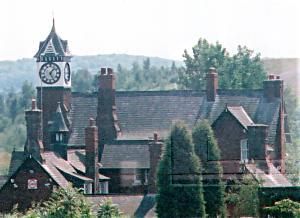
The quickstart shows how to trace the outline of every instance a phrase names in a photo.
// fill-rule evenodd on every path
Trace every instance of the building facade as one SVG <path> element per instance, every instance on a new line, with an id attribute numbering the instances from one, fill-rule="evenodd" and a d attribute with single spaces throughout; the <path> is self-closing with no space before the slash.
<path id="1" fill-rule="evenodd" d="M 9 198 L 5 207 L 0 208 L 3 211 L 9 211 L 20 199 L 13 197 L 26 192 L 26 200 L 22 201 L 22 209 L 27 209 L 32 201 L 43 201 L 57 187 L 65 187 L 70 183 L 79 188 L 83 189 L 86 194 L 133 194 L 156 193 L 156 170 L 163 151 L 163 142 L 169 134 L 172 124 L 179 120 L 183 121 L 191 130 L 198 121 L 206 119 L 212 126 L 220 148 L 224 179 L 240 178 L 243 174 L 251 172 L 258 179 L 262 179 L 265 186 L 291 186 L 285 176 L 285 143 L 290 143 L 283 98 L 283 80 L 272 75 L 263 84 L 263 88 L 258 90 L 226 90 L 218 89 L 218 75 L 216 69 L 211 68 L 207 75 L 207 83 L 206 90 L 136 91 L 115 91 L 115 74 L 112 68 L 100 68 L 99 81 L 98 93 L 80 93 L 72 92 L 71 80 L 72 76 L 71 63 L 71 55 L 68 48 L 68 42 L 57 35 L 53 20 L 53 26 L 46 40 L 42 41 L 36 54 L 37 73 L 42 85 L 37 87 L 37 101 L 33 100 L 31 109 L 26 111 L 27 138 L 23 151 L 13 152 L 7 181 L 0 190 L 0 200 Z M 200 146 L 202 161 L 210 161 L 204 144 Z M 44 195 L 37 195 L 42 191 Z M 7 196 L 8 192 L 13 194 Z"/>

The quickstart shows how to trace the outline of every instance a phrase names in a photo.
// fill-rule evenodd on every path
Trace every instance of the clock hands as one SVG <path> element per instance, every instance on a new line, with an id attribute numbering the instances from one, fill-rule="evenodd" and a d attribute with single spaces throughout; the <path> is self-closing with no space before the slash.
<path id="1" fill-rule="evenodd" d="M 56 69 L 52 69 L 49 73 L 49 74 L 54 81 L 54 78 L 52 74 L 52 72 Z"/>

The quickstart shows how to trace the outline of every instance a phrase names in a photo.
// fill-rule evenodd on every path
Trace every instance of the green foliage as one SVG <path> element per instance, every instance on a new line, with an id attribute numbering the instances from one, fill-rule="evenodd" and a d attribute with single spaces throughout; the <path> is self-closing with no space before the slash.
<path id="1" fill-rule="evenodd" d="M 290 199 L 294 201 L 300 202 L 300 187 L 298 186 L 290 186 L 288 187 L 260 187 L 258 192 L 259 196 L 260 208 L 269 207 L 273 206 L 275 202 L 280 201 L 284 199 Z M 259 211 L 262 212 L 264 211 Z"/>
<path id="2" fill-rule="evenodd" d="M 284 90 L 284 99 L 287 107 L 285 109 L 287 110 L 288 118 L 287 120 L 289 128 L 290 134 L 291 132 L 290 137 L 292 138 L 292 142 L 290 143 L 286 143 L 286 151 L 288 155 L 287 154 L 286 161 L 286 174 L 289 180 L 295 185 L 299 185 L 300 184 L 299 177 L 300 179 L 299 162 L 299 158 L 300 128 L 300 108 L 299 106 L 297 97 L 293 94 L 291 89 L 292 88 L 288 87 Z"/>
<path id="3" fill-rule="evenodd" d="M 100 218 L 119 218 L 121 216 L 121 212 L 120 212 L 118 207 L 111 202 L 113 201 L 109 198 L 100 203 L 99 208 L 97 212 L 97 217 Z"/>
<path id="4" fill-rule="evenodd" d="M 264 211 L 265 213 L 270 215 L 275 218 L 299 218 L 300 216 L 300 203 L 292 201 L 293 200 L 287 199 L 283 199 L 283 200 L 276 202 L 275 202 L 274 206 L 264 208 Z"/>
<path id="5" fill-rule="evenodd" d="M 226 88 L 239 89 L 242 88 L 258 88 L 262 86 L 262 81 L 267 77 L 263 67 L 263 64 L 260 58 L 260 54 L 254 54 L 254 52 L 246 47 L 238 46 L 237 53 L 231 56 L 221 44 L 217 42 L 215 44 L 211 44 L 205 39 L 200 38 L 197 44 L 192 48 L 193 54 L 191 57 L 185 49 L 183 56 L 185 64 L 185 68 L 181 68 L 179 72 L 179 83 L 190 89 L 200 90 L 205 88 L 205 78 L 209 68 L 214 66 L 217 70 L 219 75 L 219 88 Z"/>
<path id="6" fill-rule="evenodd" d="M 125 68 L 119 64 L 117 68 L 116 77 L 116 82 L 117 90 L 132 90 L 136 91 L 141 90 L 158 90 L 177 89 L 177 83 L 178 79 L 177 70 L 175 63 L 173 61 L 172 67 L 158 67 L 151 65 L 151 62 L 149 58 L 144 60 L 142 68 L 138 62 L 134 62 L 130 68 Z"/>
<path id="7" fill-rule="evenodd" d="M 233 183 L 228 186 L 227 194 L 226 199 L 226 203 L 229 205 L 234 205 L 234 217 L 248 216 L 251 217 L 259 217 L 259 199 L 258 195 L 259 189 L 259 183 L 250 176 L 245 175 L 247 176 L 244 176 L 242 181 L 235 180 Z"/>
<path id="8" fill-rule="evenodd" d="M 177 82 L 178 78 L 177 73 L 177 69 L 174 61 L 172 64 L 172 67 L 160 67 L 152 66 L 149 58 L 144 60 L 142 68 L 138 62 L 133 62 L 131 68 L 125 68 L 119 63 L 116 70 L 116 86 L 117 90 L 132 90 L 136 91 L 141 90 L 156 90 L 177 89 Z M 93 92 L 98 90 L 98 71 L 96 75 L 91 73 L 87 70 L 79 70 L 73 73 L 72 80 L 72 90 L 78 92 Z"/>
<path id="9" fill-rule="evenodd" d="M 33 83 L 29 83 L 27 80 L 23 83 L 21 91 L 21 96 L 20 101 L 19 103 L 21 108 L 29 108 L 31 101 L 32 98 L 35 98 L 35 91 L 32 84 Z"/>
<path id="10" fill-rule="evenodd" d="M 61 188 L 53 192 L 49 200 L 45 202 L 41 205 L 36 206 L 30 210 L 26 213 L 25 217 L 30 218 L 38 217 L 41 218 L 55 218 L 59 217 L 70 218 L 86 218 L 93 217 L 92 214 L 90 205 L 87 202 L 84 196 L 80 194 L 78 190 L 70 186 L 65 189 Z"/>
<path id="11" fill-rule="evenodd" d="M 97 90 L 96 87 L 93 86 L 93 81 L 94 79 L 92 75 L 89 71 L 85 69 L 81 69 L 76 72 L 73 73 L 72 78 L 72 87 L 73 91 L 82 92 L 84 93 L 93 92 Z"/>
<path id="12" fill-rule="evenodd" d="M 189 133 L 184 125 L 180 123 L 176 123 L 172 128 L 170 136 L 166 141 L 165 148 L 162 159 L 159 165 L 158 176 L 158 189 L 156 210 L 158 217 L 164 218 L 165 217 L 205 217 L 205 211 L 203 195 L 203 190 L 200 173 L 201 171 L 200 161 L 194 151 L 194 147 Z M 177 166 L 183 166 L 179 168 L 185 172 L 179 175 L 173 170 L 177 170 Z M 175 182 L 183 182 L 180 186 Z M 188 179 L 192 183 L 186 184 L 186 183 Z"/>
<path id="13" fill-rule="evenodd" d="M 15 61 L 0 61 L 0 92 L 8 92 L 11 86 L 19 92 L 21 89 L 22 85 L 26 80 L 32 82 L 34 86 L 40 85 L 40 80 L 37 73 L 35 59 L 22 59 Z M 88 69 L 93 76 L 99 71 L 101 66 L 108 66 L 117 69 L 117 65 L 120 64 L 129 70 L 133 62 L 137 62 L 141 66 L 146 56 L 138 56 L 122 54 L 107 54 L 103 55 L 76 56 L 75 56 L 72 59 L 72 72 L 75 72 L 81 69 Z M 156 57 L 151 57 L 150 60 L 152 65 L 158 68 L 162 66 L 169 66 L 172 64 L 172 60 L 165 59 Z M 175 65 L 179 66 L 183 63 L 177 60 Z"/>
<path id="14" fill-rule="evenodd" d="M 225 187 L 222 181 L 222 167 L 219 161 L 220 159 L 220 151 L 212 130 L 210 124 L 205 120 L 198 123 L 194 128 L 192 134 L 193 141 L 195 145 L 195 149 L 196 153 L 200 158 L 203 168 L 203 181 L 204 197 L 206 204 L 206 212 L 209 217 L 218 217 L 216 216 L 226 217 L 226 208 L 224 200 L 225 191 Z M 213 178 L 209 177 L 213 176 Z"/>
<path id="15" fill-rule="evenodd" d="M 14 149 L 18 150 L 22 148 L 24 144 L 26 137 L 26 129 L 24 117 L 24 114 L 19 114 L 16 118 L 14 124 L 10 118 L 4 117 L 0 119 L 0 126 L 3 125 L 2 131 L 0 131 L 0 148 L 6 151 L 10 152 Z M 6 122 L 4 123 L 1 124 L 1 122 Z"/>

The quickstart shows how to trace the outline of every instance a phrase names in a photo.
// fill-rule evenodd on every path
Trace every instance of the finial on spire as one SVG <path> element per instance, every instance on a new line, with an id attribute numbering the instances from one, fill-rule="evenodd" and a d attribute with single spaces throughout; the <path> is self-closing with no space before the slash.
<path id="1" fill-rule="evenodd" d="M 52 29 L 52 30 L 50 31 L 55 32 L 55 25 L 54 12 L 52 11 L 53 22 Z"/>

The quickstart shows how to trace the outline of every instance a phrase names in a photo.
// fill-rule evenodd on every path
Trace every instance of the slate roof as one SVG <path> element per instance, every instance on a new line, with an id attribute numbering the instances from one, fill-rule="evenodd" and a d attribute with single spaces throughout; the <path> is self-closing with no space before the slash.
<path id="1" fill-rule="evenodd" d="M 62 112 L 61 107 L 59 102 L 57 108 L 57 109 L 55 113 L 53 115 L 51 121 L 51 125 L 49 129 L 50 132 L 68 132 L 69 130 L 65 122 Z"/>
<path id="2" fill-rule="evenodd" d="M 1 175 L 0 178 L 0 190 L 1 188 L 6 182 L 9 177 L 7 176 L 5 176 Z"/>
<path id="3" fill-rule="evenodd" d="M 26 158 L 23 151 L 13 151 L 11 157 L 10 164 L 8 172 L 8 175 L 11 176 L 21 165 L 25 159 Z"/>
<path id="4" fill-rule="evenodd" d="M 84 134 L 84 130 L 88 125 L 89 127 L 89 118 L 96 118 L 97 112 L 97 96 L 98 95 L 94 94 L 72 93 L 72 101 L 71 103 L 72 107 L 69 115 L 70 115 L 71 130 L 71 136 L 68 143 L 71 145 L 84 145 L 84 141 L 85 137 Z"/>
<path id="5" fill-rule="evenodd" d="M 71 149 L 73 150 L 68 150 L 68 160 L 72 167 L 73 167 L 77 170 L 83 173 L 85 173 L 85 149 Z"/>
<path id="6" fill-rule="evenodd" d="M 247 129 L 247 127 L 255 123 L 252 120 L 245 111 L 242 106 L 228 106 L 226 109 L 232 114 L 245 129 Z"/>
<path id="7" fill-rule="evenodd" d="M 136 144 L 130 143 L 132 144 L 113 144 L 105 145 L 101 161 L 102 167 L 100 167 L 104 169 L 115 168 L 126 168 L 126 169 L 130 168 L 149 169 L 150 167 L 150 156 L 148 148 L 149 149 L 147 144 Z"/>
<path id="8" fill-rule="evenodd" d="M 216 120 L 226 107 L 243 107 L 244 113 L 241 109 L 234 114 L 241 119 L 244 124 L 250 123 L 250 120 L 246 118 L 245 112 L 254 123 L 269 125 L 269 130 L 268 139 L 270 144 L 274 144 L 275 140 L 280 104 L 280 99 L 277 99 L 272 102 L 268 102 L 264 99 L 262 90 L 218 90 L 218 94 L 214 102 L 206 102 L 206 95 L 204 91 L 181 90 L 174 90 L 170 91 L 128 91 L 116 92 L 116 101 L 117 113 L 122 135 L 118 139 L 147 139 L 152 136 L 153 132 L 158 132 L 161 138 L 165 138 L 168 134 L 171 126 L 175 121 L 180 120 L 184 121 L 190 129 L 199 120 L 208 119 L 211 124 Z M 72 108 L 70 112 L 70 116 L 72 132 L 69 140 L 69 144 L 74 145 L 84 145 L 84 129 L 88 124 L 88 119 L 91 117 L 96 118 L 97 112 L 97 93 L 90 94 L 72 93 Z"/>
<path id="9" fill-rule="evenodd" d="M 123 214 L 124 215 L 129 217 L 144 218 L 151 218 L 156 217 L 155 208 L 155 195 L 148 194 L 146 195 L 112 195 L 86 196 L 86 197 L 90 203 L 91 203 L 93 212 L 96 213 L 99 207 L 99 204 L 106 199 L 109 198 L 112 200 L 113 204 L 117 204 L 118 207 Z"/>
<path id="10" fill-rule="evenodd" d="M 52 166 L 56 168 L 61 174 L 62 175 L 66 174 L 72 177 L 74 177 L 82 181 L 91 181 L 93 180 L 80 174 L 78 174 L 78 173 L 74 167 L 70 164 L 70 162 L 62 158 L 53 152 L 45 152 L 41 154 L 43 155 L 42 156 L 45 160 L 45 164 L 48 166 Z M 64 182 L 68 180 L 63 176 L 58 179 L 65 180 Z"/>
<path id="11" fill-rule="evenodd" d="M 39 50 L 37 52 L 34 56 L 36 58 L 42 55 L 55 55 L 66 56 L 70 56 L 70 53 L 68 47 L 68 41 L 66 40 L 62 40 L 57 34 L 55 30 L 55 25 L 54 20 L 53 18 L 53 23 L 52 28 L 49 34 L 46 39 L 46 40 L 40 42 L 39 46 Z M 52 51 L 48 53 L 47 50 L 49 43 L 50 43 L 52 50 L 51 48 Z"/>

